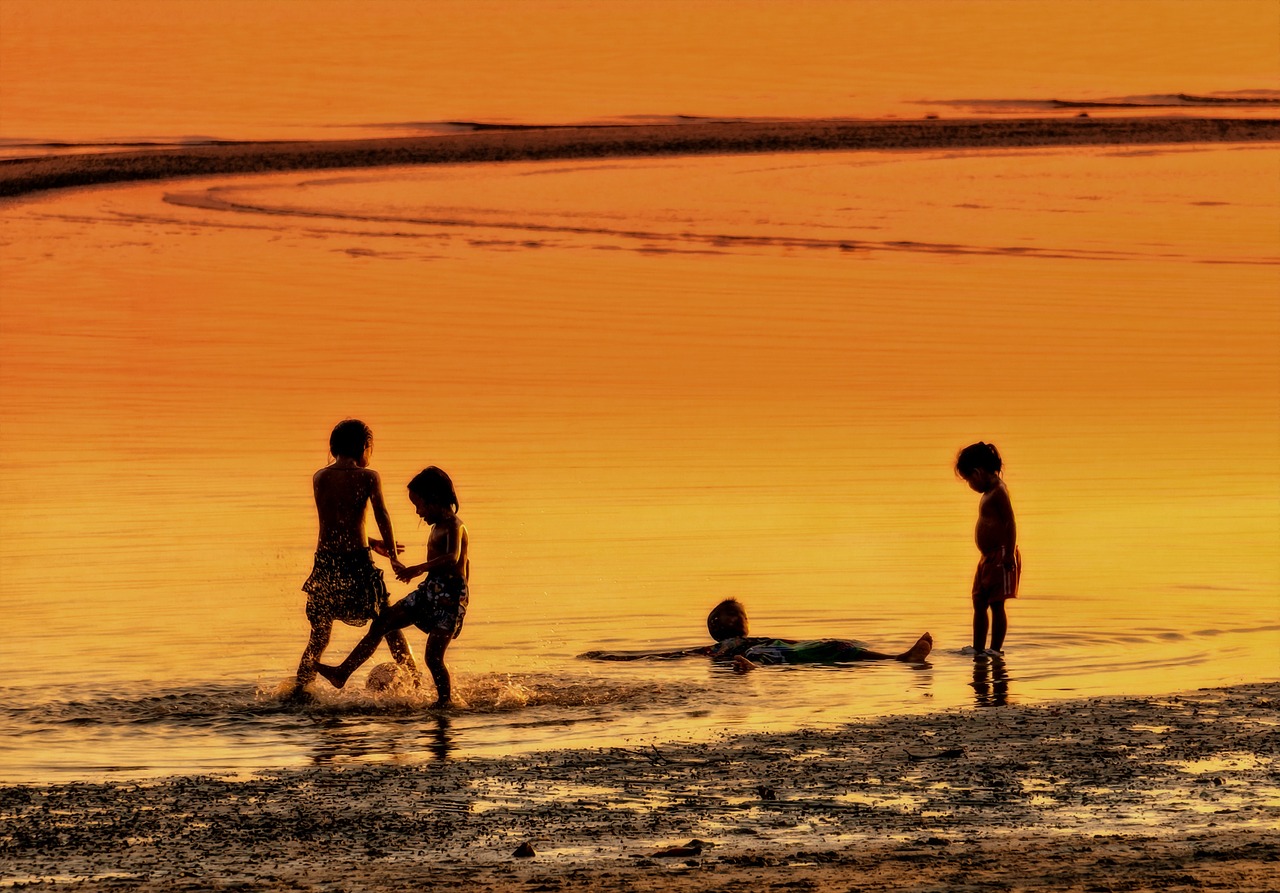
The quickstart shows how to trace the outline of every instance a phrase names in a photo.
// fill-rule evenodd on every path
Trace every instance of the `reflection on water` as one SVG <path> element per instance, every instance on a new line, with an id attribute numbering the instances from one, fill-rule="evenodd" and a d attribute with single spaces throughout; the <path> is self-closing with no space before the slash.
<path id="1" fill-rule="evenodd" d="M 1009 688 L 1010 676 L 1005 659 L 999 656 L 995 656 L 985 659 L 975 659 L 973 667 L 974 704 L 978 707 L 988 707 L 1003 706 L 1009 702 L 1010 686 Z"/>
<path id="2" fill-rule="evenodd" d="M 417 712 L 391 722 L 384 716 L 356 720 L 334 714 L 324 714 L 312 717 L 316 733 L 314 737 L 312 761 L 315 765 L 335 765 L 365 762 L 415 763 L 448 759 L 456 748 L 452 731 L 452 721 L 448 714 L 439 712 Z"/>

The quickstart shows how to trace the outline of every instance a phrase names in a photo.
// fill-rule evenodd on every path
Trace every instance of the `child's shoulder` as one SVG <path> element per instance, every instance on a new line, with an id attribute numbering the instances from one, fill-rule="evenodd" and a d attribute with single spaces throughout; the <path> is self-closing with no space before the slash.
<path id="1" fill-rule="evenodd" d="M 313 480 L 317 485 L 330 484 L 337 486 L 344 486 L 367 484 L 376 484 L 380 482 L 380 478 L 377 472 L 372 469 L 351 465 L 343 465 L 331 464 L 318 469 L 313 475 Z"/>
<path id="2" fill-rule="evenodd" d="M 984 507 L 989 506 L 996 508 L 1011 507 L 1011 498 L 1007 487 L 1001 479 L 1000 481 L 988 491 L 983 494 L 980 500 L 980 505 Z"/>

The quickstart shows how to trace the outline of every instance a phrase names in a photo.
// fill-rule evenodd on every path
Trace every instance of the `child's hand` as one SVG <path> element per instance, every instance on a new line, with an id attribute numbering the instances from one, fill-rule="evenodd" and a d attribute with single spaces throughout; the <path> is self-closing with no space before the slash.
<path id="1" fill-rule="evenodd" d="M 410 568 L 406 567 L 398 562 L 393 560 L 393 569 L 397 578 L 401 582 L 410 582 L 416 575 Z"/>

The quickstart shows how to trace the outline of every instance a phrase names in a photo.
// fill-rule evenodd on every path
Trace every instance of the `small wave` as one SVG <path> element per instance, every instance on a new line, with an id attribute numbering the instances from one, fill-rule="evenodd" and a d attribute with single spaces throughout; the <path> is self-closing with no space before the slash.
<path id="1" fill-rule="evenodd" d="M 87 692 L 71 700 L 30 700 L 9 694 L 0 705 L 0 713 L 11 726 L 33 730 L 64 727 L 174 725 L 189 727 L 219 726 L 288 714 L 394 716 L 428 711 L 436 696 L 428 681 L 423 689 L 398 684 L 377 692 L 355 685 L 340 692 L 318 683 L 311 698 L 301 704 L 290 700 L 291 680 L 272 685 L 214 685 L 121 695 L 103 690 Z M 650 704 L 682 697 L 687 687 L 672 691 L 657 682 L 628 682 L 593 678 L 567 678 L 551 675 L 490 673 L 454 678 L 455 710 L 471 713 L 503 713 L 546 707 L 572 709 Z"/>
<path id="2" fill-rule="evenodd" d="M 408 240 L 419 236 L 403 227 L 431 228 L 428 238 L 439 238 L 439 229 L 487 230 L 619 240 L 623 243 L 592 246 L 610 249 L 624 247 L 646 254 L 700 253 L 715 254 L 747 250 L 798 250 L 827 251 L 845 254 L 878 252 L 1041 259 L 1119 261 L 1151 258 L 1152 254 L 1101 249 L 962 244 L 903 240 L 882 241 L 850 238 L 831 238 L 682 231 L 676 232 L 514 220 L 476 219 L 452 216 L 357 213 L 320 207 L 307 208 L 231 198 L 231 191 L 241 187 L 214 187 L 198 193 L 166 193 L 162 201 L 173 206 L 246 215 L 334 221 L 341 224 L 394 225 L 398 229 L 385 235 Z M 511 239 L 469 239 L 474 247 L 525 248 L 545 247 L 554 243 L 518 237 Z M 1233 259 L 1218 262 L 1268 265 L 1280 262 L 1273 258 Z M 1182 255 L 1166 254 L 1157 256 L 1178 257 Z"/>

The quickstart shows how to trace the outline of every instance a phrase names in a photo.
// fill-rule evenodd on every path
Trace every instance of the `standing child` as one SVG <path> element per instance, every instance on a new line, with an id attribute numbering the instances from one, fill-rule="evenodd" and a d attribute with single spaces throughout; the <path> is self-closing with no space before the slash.
<path id="1" fill-rule="evenodd" d="M 995 445 L 980 442 L 963 448 L 956 458 L 955 471 L 975 491 L 981 494 L 975 537 L 981 555 L 972 588 L 973 616 L 973 648 L 975 656 L 1001 655 L 1007 630 L 1006 600 L 1016 598 L 1021 570 L 1021 558 L 1017 545 L 1016 524 L 1009 494 L 1001 475 L 1003 463 Z M 987 650 L 988 611 L 990 615 L 991 645 Z"/>
<path id="2" fill-rule="evenodd" d="M 329 447 L 333 462 L 313 474 L 313 493 L 320 525 L 312 573 L 302 587 L 308 595 L 306 614 L 311 626 L 310 637 L 299 664 L 292 697 L 301 699 L 305 687 L 315 678 L 318 659 L 329 643 L 334 620 L 361 627 L 388 607 L 389 597 L 382 571 L 371 562 L 370 549 L 390 559 L 394 571 L 403 569 L 395 554 L 404 548 L 396 543 L 377 472 L 368 467 L 373 446 L 372 430 L 360 420 L 348 419 L 333 427 Z M 385 633 L 386 642 L 397 662 L 418 673 L 404 635 L 396 628 Z M 383 539 L 365 539 L 365 514 L 370 506 Z"/>
<path id="3" fill-rule="evenodd" d="M 425 573 L 427 578 L 415 590 L 375 618 L 370 630 L 339 666 L 318 665 L 318 672 L 338 688 L 342 688 L 352 673 L 373 654 L 380 637 L 414 624 L 427 634 L 426 663 L 437 688 L 436 708 L 451 704 L 451 680 L 443 659 L 449 643 L 460 634 L 469 601 L 468 532 L 457 515 L 458 501 L 451 479 L 443 470 L 433 466 L 425 469 L 408 483 L 409 498 L 419 516 L 431 526 L 426 551 L 426 561 L 421 564 L 395 569 L 398 579 L 405 583 Z"/>

